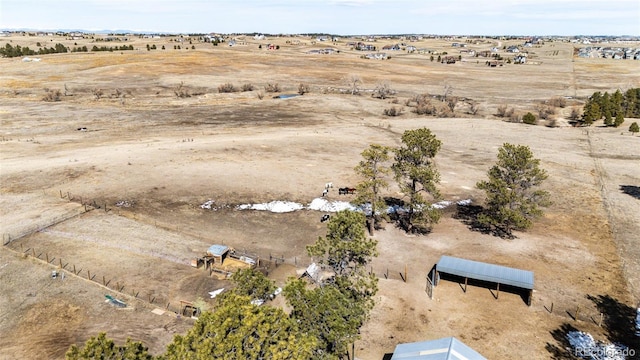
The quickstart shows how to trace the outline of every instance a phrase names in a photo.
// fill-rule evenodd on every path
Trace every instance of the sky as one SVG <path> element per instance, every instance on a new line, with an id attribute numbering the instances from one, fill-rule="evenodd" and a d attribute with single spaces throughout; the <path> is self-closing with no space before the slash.
<path id="1" fill-rule="evenodd" d="M 640 0 L 261 0 L 0 0 L 0 29 L 64 30 L 71 29 L 92 31 L 113 30 L 158 33 L 257 33 L 279 34 L 322 33 L 342 35 L 388 34 L 488 35 L 625 35 L 640 36 Z"/>

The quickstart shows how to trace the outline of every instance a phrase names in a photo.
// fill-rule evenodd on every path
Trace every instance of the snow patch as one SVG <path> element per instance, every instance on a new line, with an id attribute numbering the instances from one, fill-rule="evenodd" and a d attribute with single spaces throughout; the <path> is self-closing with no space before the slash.
<path id="1" fill-rule="evenodd" d="M 579 331 L 570 331 L 566 336 L 573 350 L 572 352 L 574 355 L 584 359 L 597 360 L 625 360 L 631 349 L 617 344 L 606 343 L 594 340 L 591 334 Z"/>
<path id="2" fill-rule="evenodd" d="M 292 212 L 298 210 L 304 209 L 303 205 L 298 203 L 285 201 L 273 201 L 268 203 L 254 204 L 242 204 L 237 207 L 238 210 L 253 210 L 268 211 L 276 213 L 281 213 Z"/>
<path id="3" fill-rule="evenodd" d="M 316 198 L 306 207 L 311 210 L 316 210 L 326 212 L 336 212 L 344 210 L 356 210 L 356 207 L 348 202 L 344 201 L 329 201 L 325 199 L 320 198 Z"/>

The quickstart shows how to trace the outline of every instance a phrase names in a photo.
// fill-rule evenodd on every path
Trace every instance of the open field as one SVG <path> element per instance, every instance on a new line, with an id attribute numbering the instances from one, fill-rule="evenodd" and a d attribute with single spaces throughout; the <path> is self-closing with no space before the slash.
<path id="1" fill-rule="evenodd" d="M 640 301 L 640 137 L 628 134 L 629 119 L 619 128 L 574 128 L 567 125 L 570 111 L 593 92 L 640 86 L 640 61 L 572 58 L 572 43 L 550 42 L 530 50 L 530 64 L 490 68 L 473 56 L 450 65 L 429 61 L 429 55 L 399 51 L 388 60 L 366 60 L 342 40 L 336 44 L 312 44 L 312 38 L 291 46 L 291 38 L 246 41 L 246 45 L 216 47 L 196 41 L 178 51 L 168 39 L 132 39 L 133 51 L 43 55 L 40 62 L 23 62 L 20 58 L 0 59 L 0 230 L 7 245 L 0 248 L 0 295 L 0 359 L 62 359 L 67 348 L 103 331 L 119 342 L 129 337 L 142 341 L 155 353 L 161 353 L 174 334 L 185 333 L 194 320 L 150 312 L 156 308 L 176 310 L 180 300 L 208 299 L 208 293 L 227 284 L 189 266 L 190 259 L 203 253 L 211 244 L 222 243 L 266 259 L 273 253 L 286 261 L 269 275 L 280 285 L 299 268 L 310 264 L 304 248 L 326 232 L 318 211 L 302 210 L 286 214 L 235 209 L 240 204 L 285 200 L 309 204 L 330 180 L 338 187 L 356 185 L 354 171 L 362 151 L 372 142 L 396 147 L 404 130 L 428 126 L 444 144 L 436 159 L 442 178 L 440 189 L 446 201 L 469 199 L 482 205 L 483 194 L 474 187 L 496 160 L 497 149 L 505 142 L 529 146 L 550 175 L 544 186 L 552 195 L 553 204 L 531 230 L 510 241 L 474 232 L 454 216 L 455 206 L 449 207 L 433 232 L 425 236 L 408 236 L 390 224 L 376 234 L 380 255 L 371 266 L 380 279 L 376 306 L 355 347 L 357 358 L 380 360 L 399 343 L 455 336 L 490 359 L 569 359 L 557 334 L 570 325 L 599 339 L 629 339 L 614 312 L 637 306 Z M 517 294 L 501 293 L 497 301 L 487 288 L 471 286 L 465 294 L 457 283 L 442 281 L 431 300 L 425 292 L 425 275 L 443 254 L 535 271 L 536 285 L 531 308 Z M 456 96 L 480 103 L 479 113 L 471 115 L 461 100 L 451 118 L 415 115 L 404 102 L 418 94 L 442 95 L 446 86 Z M 557 109 L 557 127 L 507 122 L 493 115 L 502 104 L 524 113 L 555 96 L 571 97 L 566 108 Z M 0 41 L 35 48 L 36 41 L 93 46 L 91 39 L 75 40 L 14 36 Z M 457 55 L 447 39 L 427 39 L 414 45 Z M 369 91 L 385 80 L 398 93 L 386 101 L 371 97 Z M 362 79 L 363 95 L 350 96 L 344 78 L 355 74 Z M 218 85 L 253 83 L 253 92 L 218 93 Z M 119 310 L 103 302 L 106 293 L 129 302 L 133 310 Z M 272 95 L 296 93 L 300 82 L 310 86 L 310 94 L 278 100 Z M 518 42 L 485 40 L 468 47 L 481 50 Z M 58 102 L 44 102 L 45 88 L 63 90 L 68 89 Z M 307 50 L 334 46 L 341 53 L 311 56 Z M 392 106 L 405 108 L 401 117 L 387 117 L 381 114 Z M 62 264 L 66 279 L 52 279 L 50 274 Z M 350 200 L 335 189 L 328 194 L 329 200 Z M 264 85 L 279 83 L 280 93 L 266 93 Z M 202 209 L 200 205 L 214 199 L 216 210 Z M 180 84 L 192 97 L 176 97 Z M 265 50 L 270 41 L 280 45 L 280 50 Z M 607 313 L 601 328 L 598 324 L 601 311 Z M 146 51 L 145 44 L 156 44 L 158 50 Z M 378 39 L 378 47 L 396 42 Z M 399 196 L 397 188 L 391 187 L 388 195 Z M 626 343 L 640 352 L 640 344 Z"/>

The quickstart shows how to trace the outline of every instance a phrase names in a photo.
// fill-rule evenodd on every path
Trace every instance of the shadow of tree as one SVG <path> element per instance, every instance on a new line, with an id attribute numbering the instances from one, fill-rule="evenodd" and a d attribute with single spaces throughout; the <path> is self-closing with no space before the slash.
<path id="1" fill-rule="evenodd" d="M 626 185 L 620 185 L 620 190 L 624 193 L 633 197 L 637 199 L 640 199 L 640 186 Z"/>
<path id="2" fill-rule="evenodd" d="M 563 323 L 559 328 L 554 330 L 550 332 L 552 336 L 556 341 L 557 344 L 547 343 L 545 347 L 550 354 L 552 359 L 557 360 L 570 360 L 581 359 L 578 357 L 573 355 L 572 349 L 567 337 L 568 332 L 577 331 L 579 330 L 567 323 Z"/>
<path id="3" fill-rule="evenodd" d="M 499 226 L 492 227 L 481 223 L 478 219 L 479 215 L 483 213 L 485 210 L 482 206 L 476 205 L 457 205 L 456 212 L 452 217 L 459 220 L 463 223 L 472 231 L 488 234 L 505 239 L 515 239 L 514 235 L 507 232 Z"/>
<path id="4" fill-rule="evenodd" d="M 397 228 L 401 229 L 407 233 L 424 235 L 429 234 L 432 230 L 432 226 L 422 226 L 418 224 L 413 224 L 409 222 L 408 216 L 407 212 L 397 211 L 388 215 L 389 220 L 393 222 Z M 407 204 L 401 199 L 390 197 L 384 197 L 385 205 L 399 209 L 403 208 Z"/>
<path id="5" fill-rule="evenodd" d="M 635 327 L 636 309 L 615 299 L 608 295 L 600 295 L 596 296 L 588 295 L 587 298 L 595 304 L 599 312 L 604 314 L 603 326 L 607 333 L 607 337 L 610 342 L 624 345 L 629 347 L 640 353 L 640 337 L 635 336 Z M 636 355 L 640 357 L 640 354 Z"/>

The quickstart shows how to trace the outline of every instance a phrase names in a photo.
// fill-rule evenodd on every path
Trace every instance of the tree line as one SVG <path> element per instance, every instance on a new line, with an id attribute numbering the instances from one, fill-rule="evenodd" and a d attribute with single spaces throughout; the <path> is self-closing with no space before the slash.
<path id="1" fill-rule="evenodd" d="M 191 329 L 184 335 L 176 335 L 163 354 L 154 357 L 142 343 L 129 339 L 122 345 L 117 345 L 103 333 L 90 338 L 83 346 L 72 345 L 66 354 L 66 360 L 97 359 L 193 360 L 204 359 L 314 359 L 337 360 L 347 357 L 350 345 L 360 338 L 359 332 L 374 306 L 378 279 L 366 269 L 373 259 L 378 256 L 377 241 L 366 236 L 367 225 L 370 229 L 387 214 L 387 204 L 381 191 L 389 186 L 387 177 L 393 175 L 406 200 L 396 221 L 408 231 L 418 231 L 438 222 L 440 211 L 431 203 L 441 197 L 436 186 L 440 178 L 434 159 L 441 146 L 440 140 L 427 128 L 404 131 L 401 146 L 394 148 L 373 144 L 362 152 L 363 159 L 354 169 L 363 180 L 358 186 L 357 203 L 368 205 L 369 211 L 362 212 L 346 210 L 337 213 L 328 220 L 326 235 L 307 247 L 307 254 L 329 271 L 327 277 L 319 277 L 314 273 L 307 278 L 290 278 L 282 290 L 290 312 L 285 312 L 282 308 L 256 305 L 274 297 L 276 284 L 256 269 L 242 269 L 232 275 L 233 288 L 216 298 L 214 311 L 207 311 L 205 301 L 199 301 L 201 314 Z M 542 215 L 541 207 L 549 204 L 547 192 L 535 189 L 548 177 L 527 146 L 505 144 L 499 149 L 498 161 L 488 172 L 488 180 L 478 182 L 476 186 L 487 193 L 486 209 L 477 218 L 478 222 L 494 229 L 497 234 L 511 234 L 512 230 L 528 228 L 534 218 Z"/>
<path id="2" fill-rule="evenodd" d="M 596 121 L 603 119 L 606 126 L 618 127 L 624 122 L 624 118 L 640 118 L 640 88 L 631 88 L 623 93 L 618 89 L 613 94 L 597 92 L 593 93 L 587 100 L 584 106 L 581 120 L 581 124 L 585 126 L 590 126 Z"/>
<path id="3" fill-rule="evenodd" d="M 44 55 L 49 54 L 73 52 L 88 52 L 87 46 L 69 48 L 60 43 L 57 44 L 53 47 L 43 47 L 36 50 L 31 49 L 28 47 L 22 47 L 18 45 L 13 46 L 7 42 L 5 46 L 0 48 L 0 56 L 9 58 L 25 56 Z M 112 47 L 105 47 L 107 46 L 98 47 L 94 45 L 91 50 L 95 52 L 100 51 L 119 51 L 134 50 L 133 45 L 127 45 Z"/>

